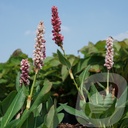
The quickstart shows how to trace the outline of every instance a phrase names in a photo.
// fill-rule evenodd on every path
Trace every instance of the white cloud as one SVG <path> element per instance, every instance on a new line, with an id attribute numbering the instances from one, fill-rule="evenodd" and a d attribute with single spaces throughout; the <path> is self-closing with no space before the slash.
<path id="1" fill-rule="evenodd" d="M 113 38 L 119 41 L 121 41 L 127 38 L 128 38 L 128 30 L 127 32 L 121 33 L 115 36 L 113 36 Z"/>
<path id="2" fill-rule="evenodd" d="M 27 32 L 26 30 L 24 34 L 27 36 L 30 35 L 34 35 L 35 33 L 35 31 L 27 30 Z"/>

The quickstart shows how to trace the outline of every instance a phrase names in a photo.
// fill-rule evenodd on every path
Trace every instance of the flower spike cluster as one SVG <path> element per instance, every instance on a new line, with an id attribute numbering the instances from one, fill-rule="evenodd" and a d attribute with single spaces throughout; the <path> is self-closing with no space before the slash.
<path id="1" fill-rule="evenodd" d="M 28 75 L 29 71 L 30 64 L 29 63 L 27 59 L 22 59 L 21 64 L 21 69 L 20 67 L 21 71 L 20 80 L 20 85 L 24 84 L 25 85 L 29 85 L 30 82 L 29 79 L 30 76 Z"/>
<path id="2" fill-rule="evenodd" d="M 44 23 L 42 22 L 40 22 L 37 29 L 36 41 L 35 45 L 35 49 L 33 55 L 34 55 L 33 59 L 34 65 L 36 70 L 40 70 L 42 68 L 44 59 L 46 58 L 46 54 L 45 51 L 46 53 L 45 43 L 46 41 L 44 39 L 44 32 L 45 34 Z"/>
<path id="3" fill-rule="evenodd" d="M 52 32 L 53 34 L 53 39 L 58 46 L 62 47 L 63 43 L 63 41 L 64 37 L 63 37 L 61 33 L 60 35 L 61 27 L 61 23 L 60 19 L 58 15 L 58 8 L 55 6 L 53 6 L 52 9 L 52 17 L 51 21 L 53 28 Z"/>
<path id="4" fill-rule="evenodd" d="M 114 62 L 113 61 L 113 56 L 114 52 L 113 45 L 113 39 L 114 38 L 110 37 L 106 40 L 106 47 L 107 49 L 105 58 L 105 62 L 104 66 L 106 66 L 109 71 L 113 66 Z"/>

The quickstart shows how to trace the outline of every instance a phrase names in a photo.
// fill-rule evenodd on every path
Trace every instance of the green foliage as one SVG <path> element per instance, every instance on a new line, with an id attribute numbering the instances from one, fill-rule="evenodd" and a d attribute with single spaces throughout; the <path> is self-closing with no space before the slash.
<path id="1" fill-rule="evenodd" d="M 106 71 L 106 68 L 103 66 L 105 61 L 104 62 L 105 57 L 106 49 L 105 50 L 106 42 L 104 39 L 103 41 L 99 41 L 95 44 L 94 44 L 91 42 L 89 42 L 88 46 L 86 46 L 80 49 L 79 52 L 81 52 L 84 56 L 85 61 L 86 59 L 86 64 L 92 66 L 90 70 L 90 72 L 94 73 Z M 114 65 L 112 69 L 112 72 L 115 73 L 120 74 L 122 76 L 128 81 L 128 71 L 127 69 L 128 65 L 127 61 L 128 63 L 128 39 L 126 39 L 122 41 L 116 41 L 115 39 L 114 44 Z"/>
<path id="2" fill-rule="evenodd" d="M 2 125 L 0 126 L 4 128 L 12 119 L 21 108 L 23 105 L 25 100 L 25 96 L 22 89 L 21 89 L 17 94 L 12 102 L 8 108 L 6 112 L 2 118 L 1 124 Z"/>
<path id="3" fill-rule="evenodd" d="M 128 116 L 128 112 L 127 104 L 124 104 L 124 94 L 119 99 L 117 98 L 111 99 L 112 95 L 110 94 L 105 97 L 99 93 L 99 89 L 104 90 L 104 85 L 100 84 L 92 86 L 88 92 L 85 87 L 83 91 L 83 86 L 84 82 L 90 75 L 101 72 L 106 72 L 106 67 L 104 67 L 105 50 L 106 41 L 102 40 L 104 41 L 99 41 L 95 44 L 89 42 L 88 46 L 86 46 L 79 50 L 84 56 L 83 58 L 78 57 L 73 55 L 63 55 L 59 50 L 50 57 L 48 57 L 45 59 L 43 68 L 39 71 L 35 85 L 31 106 L 29 110 L 25 110 L 26 101 L 31 87 L 20 87 L 19 83 L 20 71 L 20 61 L 23 59 L 28 58 L 31 66 L 30 71 L 30 84 L 32 84 L 34 76 L 34 71 L 32 61 L 33 60 L 19 50 L 16 50 L 10 57 L 8 61 L 4 63 L 0 63 L 0 123 L 1 127 L 10 128 L 21 127 L 43 128 L 54 128 L 63 120 L 64 114 L 60 112 L 63 109 L 69 113 L 75 115 L 80 122 L 83 123 L 85 122 L 88 123 L 92 120 L 92 123 L 98 125 L 103 125 L 97 120 L 95 121 L 90 118 L 104 118 L 109 116 L 113 114 L 109 121 L 113 121 L 115 117 L 117 117 L 121 109 L 126 105 L 125 111 L 122 117 L 118 123 L 114 124 L 115 127 L 119 126 L 122 128 L 127 126 Z M 121 41 L 114 41 L 114 66 L 111 71 L 111 72 L 119 74 L 123 76 L 128 82 L 128 39 Z M 86 101 L 80 100 L 79 106 L 81 109 L 81 111 L 75 109 L 76 102 L 76 98 L 79 91 L 82 92 L 79 96 L 83 96 L 86 92 L 88 95 L 88 99 Z M 61 106 L 57 108 L 57 106 L 60 102 Z M 114 111 L 117 106 L 119 108 Z M 19 116 L 20 114 L 20 118 L 16 118 Z"/>
<path id="4" fill-rule="evenodd" d="M 25 58 L 28 58 L 26 54 L 22 53 L 23 52 L 19 49 L 15 50 L 8 60 L 8 61 L 4 63 L 0 63 L 0 100 L 3 100 L 11 91 L 15 90 L 16 77 L 18 72 L 20 71 L 20 61 Z M 31 58 L 30 61 L 31 63 Z"/>
<path id="5" fill-rule="evenodd" d="M 64 65 L 69 69 L 71 68 L 71 64 L 70 63 L 62 54 L 58 49 L 57 51 L 60 62 Z"/>
<path id="6" fill-rule="evenodd" d="M 114 124 L 111 124 L 113 125 L 108 127 L 112 128 L 117 126 L 121 126 L 123 128 L 123 126 L 127 126 L 126 122 L 128 121 L 128 116 L 127 112 L 125 117 L 124 115 L 124 119 L 119 117 L 123 115 L 123 114 L 122 110 L 125 108 L 126 104 L 125 100 L 127 92 L 127 88 L 120 97 L 121 98 L 115 98 L 117 97 L 112 98 L 112 94 L 110 93 L 107 95 L 103 97 L 98 91 L 95 86 L 91 86 L 91 90 L 88 93 L 88 97 L 89 101 L 85 102 L 79 99 L 78 103 L 76 106 L 76 108 L 73 108 L 65 104 L 61 104 L 64 110 L 73 115 L 77 117 L 78 122 L 84 125 L 88 125 L 90 127 L 95 127 L 93 126 L 102 127 L 109 125 L 109 123 L 113 123 L 114 122 Z M 118 120 L 118 121 L 117 123 L 115 120 Z M 120 119 L 119 120 L 117 119 L 120 118 Z M 125 116 L 125 113 L 124 114 Z"/>
<path id="7" fill-rule="evenodd" d="M 0 125 L 1 128 L 10 128 L 8 127 L 15 128 L 24 128 L 22 127 L 29 128 L 31 127 L 35 128 L 39 127 L 40 128 L 44 127 L 49 128 L 55 128 L 62 120 L 64 115 L 57 110 L 56 107 L 56 106 L 50 97 L 50 91 L 52 87 L 52 83 L 50 81 L 46 80 L 45 79 L 43 88 L 39 91 L 36 98 L 34 98 L 30 109 L 25 109 L 25 104 L 26 94 L 23 92 L 26 92 L 28 89 L 26 87 L 22 86 L 23 87 L 19 89 L 17 93 L 15 92 L 10 93 L 7 97 L 7 98 L 2 101 L 0 105 L 1 110 L 0 113 L 1 116 Z M 11 100 L 11 104 L 10 102 Z"/>

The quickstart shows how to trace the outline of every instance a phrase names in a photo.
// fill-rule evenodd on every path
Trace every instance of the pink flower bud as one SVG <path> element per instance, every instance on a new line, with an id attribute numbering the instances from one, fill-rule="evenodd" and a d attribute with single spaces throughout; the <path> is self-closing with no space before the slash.
<path id="1" fill-rule="evenodd" d="M 30 81 L 29 83 L 29 78 L 30 76 L 28 74 L 30 65 L 27 59 L 22 59 L 21 64 L 21 69 L 20 67 L 21 71 L 20 80 L 20 85 L 24 84 L 25 85 L 29 85 Z"/>
<path id="2" fill-rule="evenodd" d="M 53 39 L 58 46 L 62 46 L 63 45 L 63 41 L 64 37 L 63 38 L 62 34 L 58 33 L 61 31 L 61 25 L 60 27 L 61 23 L 60 19 L 58 15 L 58 11 L 57 7 L 53 6 L 52 9 L 52 16 L 51 23 L 53 26 L 53 31 L 52 29 L 53 36 L 52 41 Z"/>
<path id="3" fill-rule="evenodd" d="M 46 54 L 45 51 L 46 53 L 45 42 L 47 41 L 44 40 L 44 36 L 43 36 L 45 32 L 44 26 L 43 22 L 40 22 L 37 29 L 36 41 L 35 45 L 35 49 L 33 55 L 34 55 L 33 59 L 34 65 L 37 70 L 40 70 L 42 68 L 44 59 L 46 58 Z"/>
<path id="4" fill-rule="evenodd" d="M 113 39 L 114 38 L 110 37 L 106 40 L 106 47 L 107 51 L 106 49 L 105 63 L 104 66 L 106 66 L 109 71 L 113 66 L 114 63 L 113 60 L 114 49 L 113 48 Z"/>

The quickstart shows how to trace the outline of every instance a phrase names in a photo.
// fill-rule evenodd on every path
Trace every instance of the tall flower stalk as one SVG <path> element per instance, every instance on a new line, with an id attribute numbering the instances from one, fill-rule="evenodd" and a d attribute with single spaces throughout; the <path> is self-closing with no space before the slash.
<path id="1" fill-rule="evenodd" d="M 106 49 L 105 63 L 104 66 L 106 66 L 108 72 L 107 73 L 107 83 L 106 94 L 109 94 L 109 72 L 111 68 L 112 68 L 114 63 L 113 60 L 114 49 L 113 48 L 113 39 L 114 38 L 110 37 L 106 40 L 106 47 L 107 51 Z"/>
<path id="2" fill-rule="evenodd" d="M 34 87 L 36 80 L 37 75 L 40 69 L 42 68 L 44 59 L 46 58 L 46 54 L 45 51 L 46 53 L 45 42 L 46 42 L 44 38 L 45 29 L 44 28 L 44 23 L 42 22 L 40 22 L 37 29 L 36 39 L 35 48 L 33 55 L 34 57 L 33 56 L 33 61 L 35 69 L 35 73 L 33 83 L 31 87 L 30 93 L 28 97 L 27 102 L 26 108 L 29 109 L 31 104 L 31 100 L 33 93 Z"/>
<path id="3" fill-rule="evenodd" d="M 62 36 L 61 32 L 60 34 L 61 28 L 61 21 L 58 14 L 58 8 L 55 6 L 53 6 L 51 10 L 52 12 L 52 17 L 51 21 L 53 28 L 52 32 L 53 34 L 53 38 L 52 38 L 55 42 L 62 50 L 64 53 L 65 55 L 65 52 L 63 46 L 63 42 L 64 36 Z"/>
<path id="4" fill-rule="evenodd" d="M 63 44 L 64 36 L 62 36 L 61 32 L 60 34 L 61 28 L 61 21 L 58 14 L 58 8 L 55 6 L 53 6 L 51 10 L 52 12 L 52 16 L 51 23 L 53 27 L 52 34 L 53 32 L 53 36 L 52 40 L 54 40 L 56 44 L 60 47 L 63 52 L 65 59 L 67 59 L 66 56 L 65 51 L 63 47 Z M 79 92 L 80 92 L 82 99 L 84 99 L 85 100 L 83 95 L 82 95 L 77 83 L 76 82 L 73 74 L 71 68 L 67 70 L 69 70 L 70 79 L 71 78 L 73 80 L 74 84 L 76 87 L 78 91 Z"/>

